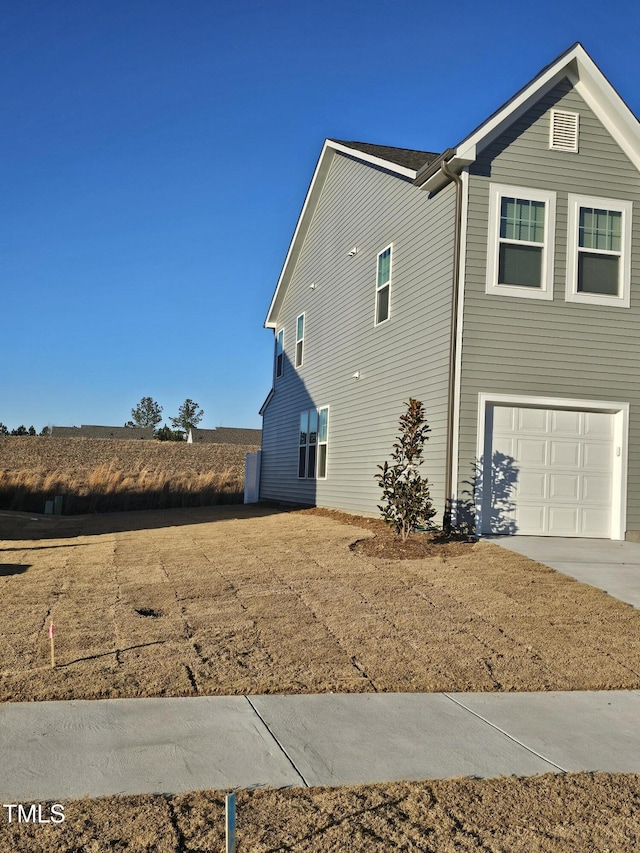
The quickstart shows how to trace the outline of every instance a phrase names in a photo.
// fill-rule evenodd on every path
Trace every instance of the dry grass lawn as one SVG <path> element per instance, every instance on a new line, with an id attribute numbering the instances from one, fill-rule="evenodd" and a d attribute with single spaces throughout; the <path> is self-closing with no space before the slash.
<path id="1" fill-rule="evenodd" d="M 237 795 L 238 853 L 307 853 L 417 851 L 448 853 L 455 851 L 482 851 L 494 853 L 630 853 L 640 848 L 640 776 L 605 774 L 570 774 L 562 776 L 546 775 L 525 779 L 505 778 L 486 780 L 463 779 L 331 789 L 304 789 L 244 791 Z M 126 851 L 130 853 L 216 853 L 224 850 L 224 795 L 219 792 L 201 792 L 170 797 L 144 796 L 69 801 L 65 806 L 65 822 L 57 825 L 30 825 L 0 822 L 0 849 L 14 853 L 100 853 L 104 851 Z"/>
<path id="2" fill-rule="evenodd" d="M 39 521 L 0 515 L 0 701 L 207 694 L 399 691 L 572 690 L 640 687 L 640 611 L 518 555 L 486 543 L 466 544 L 422 559 L 391 560 L 349 549 L 355 539 L 371 536 L 376 526 L 365 522 L 366 531 L 311 511 L 292 512 L 237 506 Z M 57 668 L 50 667 L 47 632 L 50 619 L 55 623 Z"/>

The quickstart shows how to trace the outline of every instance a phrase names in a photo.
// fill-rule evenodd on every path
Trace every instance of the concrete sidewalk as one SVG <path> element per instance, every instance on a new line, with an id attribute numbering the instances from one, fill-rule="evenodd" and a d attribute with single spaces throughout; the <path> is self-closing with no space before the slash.
<path id="1" fill-rule="evenodd" d="M 583 770 L 640 773 L 640 691 L 593 692 L 405 694 L 346 694 L 173 698 L 0 704 L 0 799 L 4 803 L 137 793 L 174 793 L 202 789 L 336 785 L 463 776 L 535 775 L 540 773 Z"/>

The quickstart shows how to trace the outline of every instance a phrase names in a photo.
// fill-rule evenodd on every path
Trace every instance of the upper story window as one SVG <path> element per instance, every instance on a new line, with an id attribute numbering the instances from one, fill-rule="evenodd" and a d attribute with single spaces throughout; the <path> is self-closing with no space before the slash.
<path id="1" fill-rule="evenodd" d="M 630 307 L 630 271 L 632 202 L 568 194 L 567 273 L 566 300 L 601 305 Z"/>
<path id="2" fill-rule="evenodd" d="M 390 245 L 378 254 L 377 259 L 376 292 L 375 323 L 377 325 L 385 321 L 389 318 L 390 310 L 391 265 L 392 253 L 392 246 Z"/>
<path id="3" fill-rule="evenodd" d="M 487 258 L 486 292 L 491 294 L 550 300 L 553 298 L 553 248 L 556 196 L 554 192 L 491 184 L 489 206 L 489 240 Z"/>
<path id="4" fill-rule="evenodd" d="M 297 317 L 296 334 L 295 366 L 298 369 L 303 363 L 304 335 L 304 325 L 305 315 L 303 313 Z"/>
<path id="5" fill-rule="evenodd" d="M 284 329 L 281 329 L 276 336 L 276 378 L 283 376 L 284 362 Z"/>

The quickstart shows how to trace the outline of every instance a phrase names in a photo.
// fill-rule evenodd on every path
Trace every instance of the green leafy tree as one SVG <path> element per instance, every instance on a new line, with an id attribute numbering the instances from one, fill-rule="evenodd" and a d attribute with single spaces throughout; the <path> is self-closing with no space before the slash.
<path id="1" fill-rule="evenodd" d="M 400 434 L 393 446 L 392 463 L 385 461 L 383 465 L 376 466 L 382 471 L 374 476 L 383 492 L 383 504 L 378 505 L 384 519 L 404 541 L 419 525 L 426 524 L 436 513 L 430 498 L 428 479 L 422 476 L 419 469 L 423 463 L 422 454 L 430 429 L 426 421 L 423 404 L 412 397 L 407 404 L 407 410 L 401 417 L 399 423 Z"/>
<path id="2" fill-rule="evenodd" d="M 4 424 L 0 422 L 0 435 L 8 435 L 10 434 L 8 428 Z"/>
<path id="3" fill-rule="evenodd" d="M 182 429 L 187 434 L 189 429 L 196 426 L 201 421 L 204 414 L 203 410 L 199 409 L 199 405 L 190 399 L 188 399 L 179 407 L 177 418 L 169 418 L 174 429 Z"/>
<path id="4" fill-rule="evenodd" d="M 36 431 L 33 425 L 31 425 L 28 430 L 28 434 L 31 436 L 36 436 Z"/>
<path id="5" fill-rule="evenodd" d="M 173 430 L 165 424 L 162 427 L 155 430 L 154 435 L 157 440 L 164 441 L 185 441 L 185 433 L 180 430 Z"/>
<path id="6" fill-rule="evenodd" d="M 12 436 L 24 436 L 29 435 L 29 433 L 27 429 L 24 425 L 21 425 L 17 428 L 12 430 L 11 433 Z"/>
<path id="7" fill-rule="evenodd" d="M 50 426 L 46 425 L 42 428 L 40 435 L 41 436 L 46 436 L 50 435 L 51 429 L 50 431 Z"/>
<path id="8" fill-rule="evenodd" d="M 162 407 L 150 397 L 143 397 L 135 408 L 131 409 L 132 420 L 126 423 L 125 426 L 138 427 L 155 427 L 162 419 Z"/>

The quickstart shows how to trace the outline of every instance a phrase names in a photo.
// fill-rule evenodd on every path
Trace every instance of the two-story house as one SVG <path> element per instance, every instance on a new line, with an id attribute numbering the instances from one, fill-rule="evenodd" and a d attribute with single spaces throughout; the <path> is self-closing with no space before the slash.
<path id="1" fill-rule="evenodd" d="M 376 513 L 380 497 L 375 467 L 388 458 L 408 398 L 423 401 L 431 429 L 424 466 L 439 515 L 471 509 L 478 532 L 640 539 L 640 124 L 579 43 L 555 60 L 459 144 L 441 154 L 332 140 L 325 141 L 265 322 L 276 336 L 272 387 L 264 406 L 260 498 Z"/>

